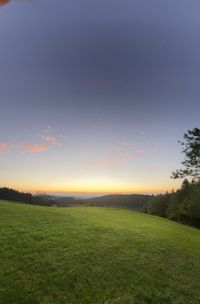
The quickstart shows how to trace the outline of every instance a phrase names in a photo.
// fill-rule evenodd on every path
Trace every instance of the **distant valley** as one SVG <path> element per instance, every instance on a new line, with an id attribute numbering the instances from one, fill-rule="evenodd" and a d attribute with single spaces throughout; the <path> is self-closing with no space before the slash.
<path id="1" fill-rule="evenodd" d="M 51 201 L 53 206 L 63 207 L 74 206 L 84 206 L 113 207 L 128 208 L 132 208 L 138 210 L 140 210 L 150 198 L 150 195 L 136 194 L 124 195 L 115 194 L 111 195 L 105 195 L 98 197 L 94 197 L 90 198 L 82 199 L 71 197 L 67 197 L 49 196 L 50 201 Z"/>

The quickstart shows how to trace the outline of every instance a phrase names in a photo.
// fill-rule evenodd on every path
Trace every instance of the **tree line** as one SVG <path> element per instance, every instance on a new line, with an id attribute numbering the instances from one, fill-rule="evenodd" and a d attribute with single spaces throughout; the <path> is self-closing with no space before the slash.
<path id="1" fill-rule="evenodd" d="M 37 205 L 46 206 L 50 206 L 54 204 L 54 201 L 51 199 L 46 195 L 33 195 L 30 193 L 19 192 L 19 191 L 10 188 L 4 187 L 2 188 L 0 188 L 0 199 L 5 200 L 23 203 Z"/>
<path id="2" fill-rule="evenodd" d="M 181 145 L 184 156 L 184 160 L 182 162 L 182 168 L 177 170 L 173 172 L 171 177 L 175 179 L 178 178 L 183 178 L 187 177 L 190 178 L 190 183 L 187 178 L 183 182 L 181 188 L 176 191 L 177 192 L 172 191 L 171 193 L 161 194 L 157 196 L 153 196 L 144 207 L 144 211 L 148 213 L 171 219 L 177 221 L 200 227 L 200 128 L 195 128 L 186 132 L 183 137 L 183 141 L 178 141 Z"/>
<path id="3" fill-rule="evenodd" d="M 138 210 L 142 210 L 145 204 L 148 200 L 150 196 L 148 195 L 135 194 L 129 195 L 105 195 L 100 197 L 86 198 L 81 199 L 81 198 L 53 196 L 45 194 L 39 195 L 33 195 L 29 193 L 20 192 L 9 188 L 0 188 L 0 199 L 4 200 L 8 200 L 16 202 L 31 204 L 35 205 L 59 207 L 79 206 L 98 206 L 128 208 Z"/>
<path id="4" fill-rule="evenodd" d="M 161 194 L 156 196 L 152 196 L 150 200 L 147 203 L 144 208 L 144 212 L 155 215 L 167 218 L 176 221 L 195 226 L 200 228 L 200 182 L 191 181 L 190 183 L 186 178 L 182 184 L 181 188 L 176 191 L 177 192 L 172 191 L 171 193 Z"/>

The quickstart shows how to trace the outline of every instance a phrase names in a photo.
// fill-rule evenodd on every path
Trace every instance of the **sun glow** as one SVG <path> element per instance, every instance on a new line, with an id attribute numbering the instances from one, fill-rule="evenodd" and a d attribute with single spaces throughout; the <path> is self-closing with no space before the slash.
<path id="1" fill-rule="evenodd" d="M 161 186 L 154 184 L 150 184 L 146 185 L 137 183 L 133 184 L 109 182 L 101 182 L 101 183 L 93 181 L 84 181 L 77 183 L 66 183 L 50 184 L 48 183 L 38 184 L 31 182 L 27 182 L 23 184 L 13 183 L 12 187 L 21 191 L 35 193 L 47 193 L 58 194 L 62 193 L 67 195 L 71 193 L 84 194 L 134 194 L 132 193 L 145 194 L 164 193 L 167 191 L 171 191 L 172 189 L 176 190 L 179 186 L 180 182 L 162 185 Z"/>

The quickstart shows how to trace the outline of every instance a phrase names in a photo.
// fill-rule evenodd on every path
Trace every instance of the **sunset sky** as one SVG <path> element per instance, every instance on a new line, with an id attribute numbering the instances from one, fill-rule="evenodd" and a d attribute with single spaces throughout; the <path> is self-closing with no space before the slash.
<path id="1" fill-rule="evenodd" d="M 6 186 L 25 191 L 55 193 L 158 193 L 177 188 L 182 181 L 170 179 L 171 172 L 179 167 L 183 157 L 178 141 L 188 129 L 200 126 L 200 0 L 174 0 L 53 0 L 13 0 L 0 2 L 0 59 L 0 187 Z"/>

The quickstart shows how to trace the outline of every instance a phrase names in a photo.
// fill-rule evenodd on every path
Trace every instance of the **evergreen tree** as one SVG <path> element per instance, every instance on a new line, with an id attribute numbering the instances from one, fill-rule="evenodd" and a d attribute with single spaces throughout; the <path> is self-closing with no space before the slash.
<path id="1" fill-rule="evenodd" d="M 185 157 L 183 161 L 182 160 L 183 169 L 176 170 L 176 171 L 172 173 L 172 178 L 181 178 L 189 176 L 190 178 L 191 176 L 194 181 L 199 181 L 200 179 L 200 130 L 199 128 L 195 128 L 193 129 L 188 131 L 184 134 L 184 138 L 183 142 L 178 141 L 183 147 L 182 151 L 185 155 Z"/>

